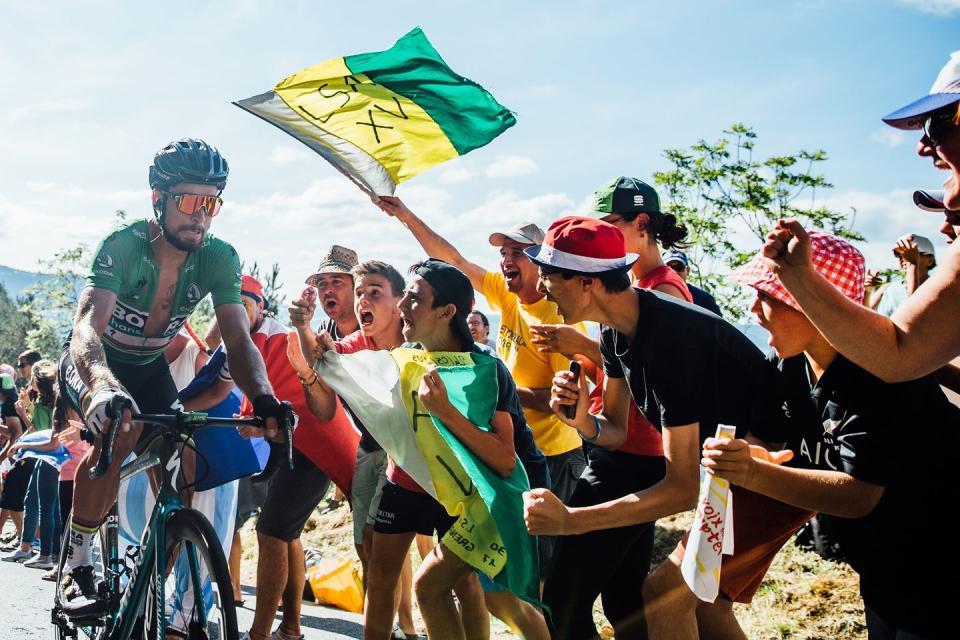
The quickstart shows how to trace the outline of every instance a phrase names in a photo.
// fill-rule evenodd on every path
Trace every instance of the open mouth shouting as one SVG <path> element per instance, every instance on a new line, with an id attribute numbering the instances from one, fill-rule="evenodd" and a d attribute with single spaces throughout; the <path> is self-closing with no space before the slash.
<path id="1" fill-rule="evenodd" d="M 322 306 L 325 313 L 329 316 L 339 308 L 339 301 L 334 294 L 329 294 L 331 295 L 324 296 L 322 300 Z"/>
<path id="2" fill-rule="evenodd" d="M 503 268 L 502 272 L 508 285 L 508 286 L 519 281 L 521 273 L 519 269 L 511 268 Z"/>
<path id="3" fill-rule="evenodd" d="M 362 329 L 367 329 L 373 326 L 375 317 L 373 312 L 369 310 L 359 310 L 358 315 L 359 322 Z"/>

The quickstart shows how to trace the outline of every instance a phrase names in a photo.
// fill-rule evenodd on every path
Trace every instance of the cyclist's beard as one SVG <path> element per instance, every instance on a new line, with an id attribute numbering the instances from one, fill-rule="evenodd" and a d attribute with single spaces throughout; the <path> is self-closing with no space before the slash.
<path id="1" fill-rule="evenodd" d="M 191 252 L 199 250 L 203 245 L 205 238 L 206 230 L 201 226 L 193 225 L 188 223 L 180 226 L 176 229 L 171 229 L 168 223 L 169 216 L 164 215 L 161 221 L 161 227 L 166 241 L 178 250 L 186 252 Z M 191 235 L 189 240 L 180 239 L 178 233 L 197 229 L 200 233 L 198 237 Z"/>

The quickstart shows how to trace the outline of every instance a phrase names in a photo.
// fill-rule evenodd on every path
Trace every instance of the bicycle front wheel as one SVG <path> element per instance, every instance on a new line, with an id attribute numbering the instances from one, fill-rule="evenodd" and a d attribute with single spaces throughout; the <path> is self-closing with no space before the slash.
<path id="1" fill-rule="evenodd" d="M 187 634 L 187 638 L 199 640 L 239 640 L 239 635 L 232 586 L 227 563 L 217 535 L 207 519 L 198 511 L 191 509 L 182 509 L 172 512 L 166 521 L 165 546 L 164 556 L 168 573 L 163 591 L 170 596 L 164 604 L 156 602 L 156 589 L 149 589 L 145 611 L 165 611 L 168 629 Z"/>

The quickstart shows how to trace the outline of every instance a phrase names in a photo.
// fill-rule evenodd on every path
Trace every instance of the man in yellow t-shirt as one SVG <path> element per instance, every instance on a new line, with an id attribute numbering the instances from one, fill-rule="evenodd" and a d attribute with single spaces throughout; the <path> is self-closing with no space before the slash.
<path id="1" fill-rule="evenodd" d="M 465 273 L 476 290 L 484 295 L 492 308 L 500 310 L 502 317 L 497 343 L 497 352 L 509 369 L 517 384 L 517 392 L 536 443 L 547 459 L 553 492 L 564 502 L 569 498 L 585 466 L 585 460 L 581 439 L 577 431 L 561 422 L 549 408 L 550 388 L 555 372 L 568 368 L 570 359 L 565 355 L 541 352 L 531 340 L 530 325 L 563 323 L 555 304 L 545 299 L 537 288 L 538 270 L 522 249 L 541 243 L 544 236 L 543 231 L 534 224 L 520 224 L 504 232 L 491 234 L 489 243 L 500 250 L 500 272 L 489 271 L 465 259 L 453 245 L 434 231 L 406 207 L 399 198 L 380 196 L 379 206 L 386 213 L 396 218 L 408 228 L 429 256 L 452 264 Z M 577 325 L 578 329 L 585 332 L 583 325 Z"/>

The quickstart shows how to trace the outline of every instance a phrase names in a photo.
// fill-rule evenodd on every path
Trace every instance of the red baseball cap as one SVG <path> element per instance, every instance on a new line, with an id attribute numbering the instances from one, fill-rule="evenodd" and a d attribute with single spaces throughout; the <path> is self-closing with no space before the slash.
<path id="1" fill-rule="evenodd" d="M 865 272 L 865 260 L 861 252 L 845 240 L 833 235 L 817 231 L 808 231 L 811 243 L 812 261 L 814 269 L 845 296 L 858 304 L 863 304 Z M 803 312 L 800 306 L 783 286 L 778 277 L 769 270 L 763 260 L 762 254 L 758 254 L 750 261 L 730 274 L 730 279 L 738 283 L 763 292 L 797 310 Z"/>
<path id="2" fill-rule="evenodd" d="M 265 308 L 267 307 L 267 302 L 264 295 L 261 283 L 253 277 L 248 275 L 243 275 L 241 279 L 241 295 L 245 295 L 253 299 Z"/>
<path id="3" fill-rule="evenodd" d="M 598 219 L 579 216 L 569 216 L 557 220 L 550 225 L 545 236 L 543 243 L 523 250 L 536 265 L 588 274 L 594 274 L 628 269 L 638 259 L 638 255 L 625 252 L 624 236 L 616 226 Z"/>

